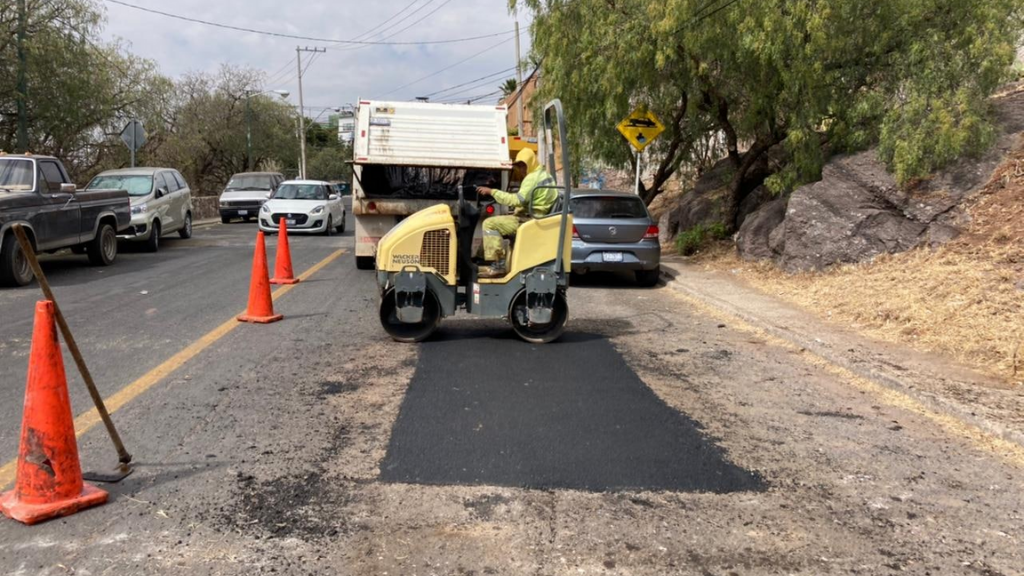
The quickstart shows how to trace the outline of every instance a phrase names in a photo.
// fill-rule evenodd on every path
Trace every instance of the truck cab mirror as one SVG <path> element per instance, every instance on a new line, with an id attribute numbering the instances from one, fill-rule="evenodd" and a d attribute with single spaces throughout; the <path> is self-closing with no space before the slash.
<path id="1" fill-rule="evenodd" d="M 76 191 L 76 187 L 74 183 L 60 183 L 60 193 L 74 194 Z"/>

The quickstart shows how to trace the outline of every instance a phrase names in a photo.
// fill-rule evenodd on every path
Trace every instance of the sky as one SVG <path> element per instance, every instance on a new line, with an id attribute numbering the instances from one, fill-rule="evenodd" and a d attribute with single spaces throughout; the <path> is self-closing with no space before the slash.
<path id="1" fill-rule="evenodd" d="M 123 40 L 134 54 L 156 61 L 162 73 L 173 78 L 194 71 L 215 72 L 223 64 L 256 68 L 267 73 L 266 90 L 289 90 L 288 102 L 298 105 L 296 46 L 326 48 L 328 52 L 315 56 L 303 77 L 304 102 L 307 108 L 333 107 L 356 103 L 360 99 L 384 99 L 409 100 L 491 75 L 483 80 L 433 96 L 431 101 L 481 96 L 497 90 L 502 81 L 515 75 L 514 15 L 510 14 L 507 0 L 262 0 L 123 0 L 130 4 L 185 17 L 245 28 L 326 39 L 402 42 L 434 41 L 499 34 L 494 37 L 449 44 L 369 46 L 356 48 L 342 44 L 275 37 L 214 27 L 149 13 L 105 0 L 96 0 L 106 11 L 105 38 Z M 522 53 L 525 58 L 530 46 L 528 13 L 520 13 Z M 479 102 L 496 102 L 497 95 Z"/>

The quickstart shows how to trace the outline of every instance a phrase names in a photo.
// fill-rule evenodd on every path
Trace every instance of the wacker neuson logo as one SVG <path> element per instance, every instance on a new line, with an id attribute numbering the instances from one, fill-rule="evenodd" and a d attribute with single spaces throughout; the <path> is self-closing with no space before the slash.
<path id="1" fill-rule="evenodd" d="M 420 256 L 417 254 L 402 254 L 398 255 L 392 255 L 392 264 L 402 265 L 403 264 L 420 264 Z"/>

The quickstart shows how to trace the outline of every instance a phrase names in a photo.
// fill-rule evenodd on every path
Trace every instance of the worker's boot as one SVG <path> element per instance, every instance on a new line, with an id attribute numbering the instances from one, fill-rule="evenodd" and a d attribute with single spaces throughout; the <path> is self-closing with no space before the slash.
<path id="1" fill-rule="evenodd" d="M 507 274 L 506 257 L 507 250 L 503 249 L 495 252 L 495 260 L 490 265 L 478 267 L 478 278 L 502 278 Z"/>

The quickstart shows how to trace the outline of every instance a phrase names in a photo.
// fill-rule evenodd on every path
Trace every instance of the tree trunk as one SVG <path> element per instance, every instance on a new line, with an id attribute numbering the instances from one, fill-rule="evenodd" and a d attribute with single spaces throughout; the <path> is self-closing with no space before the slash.
<path id="1" fill-rule="evenodd" d="M 730 185 L 730 192 L 724 212 L 726 219 L 725 225 L 730 233 L 735 232 L 739 225 L 736 221 L 740 205 L 746 197 L 756 186 L 751 186 L 747 179 L 749 172 L 757 163 L 771 148 L 786 138 L 783 131 L 773 130 L 771 136 L 758 138 L 747 152 L 743 156 L 737 167 L 736 172 Z"/>

